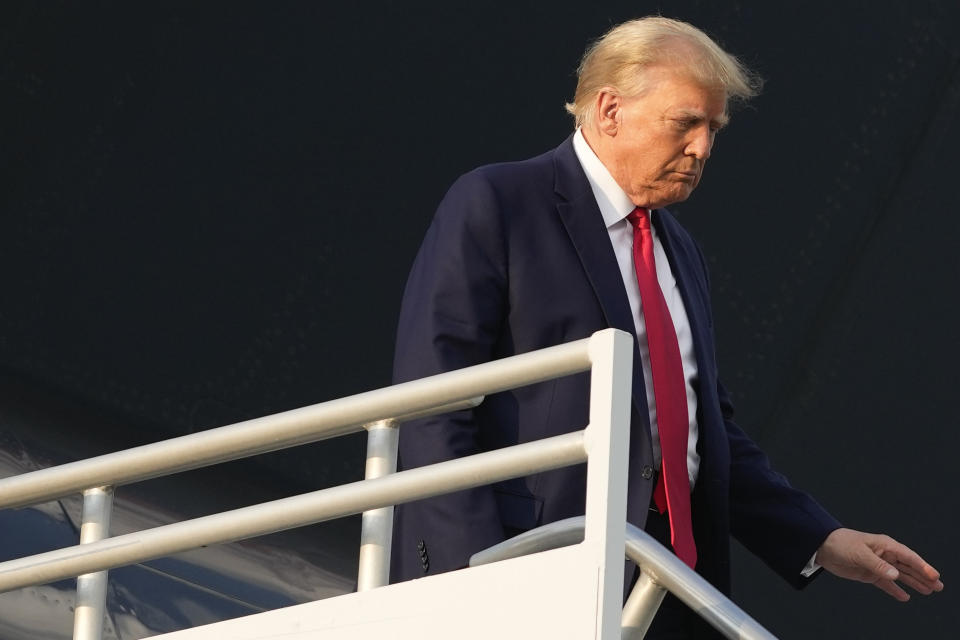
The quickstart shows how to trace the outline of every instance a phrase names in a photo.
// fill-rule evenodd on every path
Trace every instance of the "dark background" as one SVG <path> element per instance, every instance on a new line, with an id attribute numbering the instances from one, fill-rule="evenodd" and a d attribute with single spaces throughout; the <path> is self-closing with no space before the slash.
<path id="1" fill-rule="evenodd" d="M 894 3 L 773 2 L 419 3 L 378 1 L 361 3 L 2 3 L 0 22 L 0 374 L 88 412 L 128 424 L 132 440 L 150 441 L 388 385 L 396 314 L 407 270 L 438 200 L 457 175 L 481 163 L 529 157 L 560 143 L 572 127 L 561 105 L 573 95 L 576 66 L 587 42 L 621 20 L 657 12 L 687 20 L 706 30 L 768 80 L 764 91 L 722 134 L 699 192 L 673 210 L 702 243 L 711 265 L 723 377 L 738 401 L 739 420 L 785 473 L 852 527 L 886 531 L 916 548 L 943 571 L 947 592 L 901 606 L 872 588 L 824 577 L 798 595 L 743 551 L 735 553 L 735 599 L 782 638 L 951 638 L 960 622 L 950 586 L 957 563 L 956 388 L 960 214 L 956 156 L 960 141 L 960 6 L 953 0 Z M 360 477 L 363 441 L 354 437 L 264 459 L 264 464 L 304 485 L 319 486 Z"/>

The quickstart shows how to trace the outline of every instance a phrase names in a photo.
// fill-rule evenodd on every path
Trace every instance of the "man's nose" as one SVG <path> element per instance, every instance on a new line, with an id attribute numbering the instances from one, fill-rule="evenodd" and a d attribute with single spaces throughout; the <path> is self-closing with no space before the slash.
<path id="1" fill-rule="evenodd" d="M 713 132 L 708 128 L 698 130 L 691 135 L 693 136 L 688 142 L 686 153 L 693 156 L 702 161 L 706 160 L 710 156 L 713 140 Z"/>

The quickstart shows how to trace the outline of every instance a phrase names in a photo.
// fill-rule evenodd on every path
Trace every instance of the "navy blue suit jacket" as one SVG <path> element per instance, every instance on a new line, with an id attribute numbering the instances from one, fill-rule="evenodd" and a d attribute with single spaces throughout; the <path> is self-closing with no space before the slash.
<path id="1" fill-rule="evenodd" d="M 413 266 L 404 295 L 399 321 L 394 371 L 397 383 L 586 337 L 598 330 L 612 326 L 636 335 L 628 300 L 606 228 L 590 187 L 569 138 L 556 149 L 526 161 L 485 166 L 460 177 L 442 201 Z M 693 333 L 698 369 L 699 476 L 693 495 L 694 532 L 699 556 L 697 570 L 724 592 L 729 592 L 729 538 L 730 532 L 793 585 L 802 587 L 801 569 L 828 534 L 840 525 L 806 494 L 796 490 L 770 468 L 766 456 L 732 420 L 733 406 L 718 379 L 706 264 L 698 246 L 667 210 L 659 209 L 652 216 L 682 295 Z M 469 556 L 515 533 L 584 512 L 585 469 L 582 465 L 397 507 L 392 573 L 394 582 L 466 566 Z M 580 429 L 588 421 L 588 375 L 582 374 L 491 396 L 477 409 L 413 422 L 400 427 L 400 464 L 404 469 Z M 634 356 L 628 521 L 645 525 L 653 483 L 641 470 L 653 464 L 648 412 L 639 355 Z"/>

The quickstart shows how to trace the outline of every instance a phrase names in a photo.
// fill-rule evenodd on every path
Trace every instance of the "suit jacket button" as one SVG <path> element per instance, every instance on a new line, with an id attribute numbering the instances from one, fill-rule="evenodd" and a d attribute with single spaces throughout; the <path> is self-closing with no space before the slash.
<path id="1" fill-rule="evenodd" d="M 652 478 L 654 474 L 653 466 L 648 465 L 644 465 L 641 471 L 641 475 L 643 479 L 648 480 Z"/>

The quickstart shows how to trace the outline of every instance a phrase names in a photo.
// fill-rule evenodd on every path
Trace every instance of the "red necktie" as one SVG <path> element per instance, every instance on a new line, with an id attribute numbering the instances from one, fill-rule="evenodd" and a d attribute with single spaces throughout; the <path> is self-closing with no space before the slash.
<path id="1" fill-rule="evenodd" d="M 668 510 L 671 529 L 671 542 L 677 556 L 691 568 L 696 565 L 697 553 L 693 538 L 690 508 L 690 489 L 687 467 L 687 454 L 689 426 L 685 380 L 675 328 L 657 278 L 649 211 L 638 207 L 627 217 L 634 227 L 633 255 L 641 298 L 651 365 L 662 461 L 662 471 L 654 491 L 654 499 L 660 511 Z"/>

